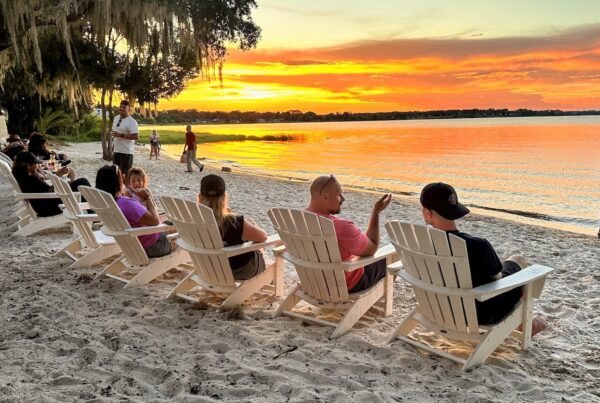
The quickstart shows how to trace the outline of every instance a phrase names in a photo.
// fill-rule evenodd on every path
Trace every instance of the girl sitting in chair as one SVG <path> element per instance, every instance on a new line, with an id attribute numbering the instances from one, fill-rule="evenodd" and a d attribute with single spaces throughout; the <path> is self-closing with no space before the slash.
<path id="1" fill-rule="evenodd" d="M 241 215 L 235 214 L 229 209 L 225 183 L 222 177 L 212 174 L 208 174 L 201 181 L 201 187 L 197 202 L 212 209 L 225 246 L 231 246 L 241 244 L 246 241 L 263 242 L 267 239 L 267 233 L 250 220 Z M 250 252 L 228 258 L 234 275 L 235 280 L 248 280 L 265 271 L 265 263 L 263 255 L 259 250 Z"/>

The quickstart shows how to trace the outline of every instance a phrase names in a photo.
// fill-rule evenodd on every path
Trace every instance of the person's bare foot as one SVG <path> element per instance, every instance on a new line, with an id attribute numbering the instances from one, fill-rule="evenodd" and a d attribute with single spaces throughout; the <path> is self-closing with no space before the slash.
<path id="1" fill-rule="evenodd" d="M 542 317 L 537 315 L 532 318 L 532 327 L 531 334 L 532 338 L 533 336 L 547 328 L 547 324 L 546 320 Z M 517 328 L 520 332 L 524 329 L 522 324 Z"/>

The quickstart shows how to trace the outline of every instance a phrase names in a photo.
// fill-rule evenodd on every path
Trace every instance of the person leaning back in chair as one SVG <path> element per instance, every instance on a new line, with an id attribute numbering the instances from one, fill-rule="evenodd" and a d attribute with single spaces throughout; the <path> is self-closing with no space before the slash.
<path id="1" fill-rule="evenodd" d="M 457 236 L 464 240 L 466 244 L 473 288 L 513 274 L 528 266 L 526 259 L 522 256 L 514 255 L 501 262 L 494 249 L 488 240 L 470 235 L 459 231 L 455 221 L 466 215 L 471 211 L 458 201 L 458 197 L 454 188 L 447 184 L 439 182 L 426 185 L 422 190 L 420 197 L 422 212 L 425 222 L 435 228 Z M 511 312 L 522 296 L 522 288 L 516 288 L 483 302 L 476 301 L 476 307 L 478 322 L 484 325 L 490 325 L 498 322 Z M 541 316 L 534 316 L 532 326 L 532 336 L 546 328 L 546 322 Z"/>
<path id="2" fill-rule="evenodd" d="M 367 230 L 364 234 L 352 221 L 334 217 L 341 212 L 341 207 L 345 199 L 342 193 L 342 187 L 333 175 L 317 177 L 310 186 L 310 203 L 306 211 L 315 213 L 333 221 L 342 261 L 346 261 L 358 256 L 371 256 L 377 251 L 380 239 L 379 228 L 379 215 L 389 204 L 391 200 L 391 195 L 387 194 L 383 196 L 374 204 Z M 364 267 L 345 273 L 347 286 L 349 293 L 355 293 L 369 288 L 385 277 L 387 270 L 386 259 L 382 259 Z"/>

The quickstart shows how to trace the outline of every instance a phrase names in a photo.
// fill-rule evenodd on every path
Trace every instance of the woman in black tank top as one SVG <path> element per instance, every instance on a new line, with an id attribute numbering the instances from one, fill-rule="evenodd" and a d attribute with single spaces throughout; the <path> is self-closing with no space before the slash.
<path id="1" fill-rule="evenodd" d="M 206 206 L 212 209 L 220 231 L 225 246 L 231 246 L 240 244 L 246 241 L 263 242 L 267 239 L 267 235 L 265 231 L 257 226 L 252 220 L 246 219 L 243 215 L 234 213 L 229 209 L 225 183 L 222 177 L 213 174 L 209 174 L 204 177 L 201 182 L 201 189 L 198 195 L 198 203 Z M 265 270 L 265 263 L 261 251 L 255 251 L 228 258 L 233 272 L 235 280 L 247 280 L 261 273 Z"/>

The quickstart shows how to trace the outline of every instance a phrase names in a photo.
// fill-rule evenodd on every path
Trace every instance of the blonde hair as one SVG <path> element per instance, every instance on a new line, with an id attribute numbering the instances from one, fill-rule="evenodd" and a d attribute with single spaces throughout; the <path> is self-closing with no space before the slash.
<path id="1" fill-rule="evenodd" d="M 141 177 L 143 181 L 143 188 L 147 188 L 148 182 L 147 176 L 145 172 L 142 168 L 130 168 L 126 176 L 126 186 L 129 186 L 131 177 L 134 175 Z"/>
<path id="2" fill-rule="evenodd" d="M 205 197 L 198 193 L 197 202 L 212 209 L 214 216 L 222 236 L 230 226 L 235 227 L 236 225 L 236 214 L 231 211 L 228 205 L 228 197 L 226 192 L 222 196 L 212 197 Z"/>

